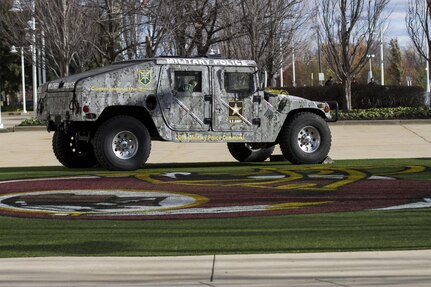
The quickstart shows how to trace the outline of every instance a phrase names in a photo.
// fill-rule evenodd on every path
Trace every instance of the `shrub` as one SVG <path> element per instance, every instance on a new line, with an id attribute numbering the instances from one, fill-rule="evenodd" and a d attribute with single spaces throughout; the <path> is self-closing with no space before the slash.
<path id="1" fill-rule="evenodd" d="M 19 126 L 42 126 L 46 125 L 46 121 L 44 120 L 39 120 L 35 118 L 30 118 L 26 119 L 19 124 Z"/>
<path id="2" fill-rule="evenodd" d="M 352 86 L 352 108 L 355 109 L 381 108 L 390 107 L 417 107 L 426 105 L 425 95 L 425 91 L 419 87 L 394 86 L 364 85 L 356 84 Z M 291 95 L 297 96 L 316 101 L 337 101 L 340 107 L 342 107 L 344 102 L 343 91 L 343 87 L 340 85 L 332 85 L 334 86 L 312 87 L 286 87 L 282 89 L 286 91 Z"/>
<path id="3" fill-rule="evenodd" d="M 352 109 L 349 113 L 339 112 L 339 120 L 379 120 L 402 119 L 431 119 L 431 108 L 422 106 L 423 107 L 408 107 L 386 108 L 357 109 Z"/>
<path id="4" fill-rule="evenodd" d="M 425 97 L 424 99 L 425 91 L 419 87 L 397 86 L 362 85 L 356 85 L 352 87 L 352 107 L 359 109 L 374 108 L 397 107 L 417 107 L 425 105 Z"/>

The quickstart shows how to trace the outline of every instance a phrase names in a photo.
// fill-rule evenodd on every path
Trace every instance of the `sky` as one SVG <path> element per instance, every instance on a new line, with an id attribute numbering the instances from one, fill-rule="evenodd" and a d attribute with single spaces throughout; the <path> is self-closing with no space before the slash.
<path id="1" fill-rule="evenodd" d="M 387 28 L 384 32 L 384 38 L 385 42 L 389 42 L 389 40 L 393 38 L 397 38 L 400 46 L 404 47 L 408 47 L 410 45 L 411 41 L 408 35 L 405 23 L 405 19 L 407 11 L 408 4 L 408 0 L 391 0 L 387 6 L 387 11 L 391 12 L 387 21 Z"/>

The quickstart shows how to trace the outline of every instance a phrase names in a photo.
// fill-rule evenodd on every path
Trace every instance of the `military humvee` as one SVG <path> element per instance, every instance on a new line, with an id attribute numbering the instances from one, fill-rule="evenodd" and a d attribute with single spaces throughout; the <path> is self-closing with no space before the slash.
<path id="1" fill-rule="evenodd" d="M 331 134 L 327 124 L 331 120 L 329 104 L 292 96 L 267 93 L 259 88 L 258 71 L 255 61 L 205 58 L 188 58 L 165 57 L 160 58 L 121 62 L 46 83 L 39 88 L 38 118 L 47 120 L 47 129 L 54 132 L 52 146 L 56 157 L 64 166 L 72 168 L 92 167 L 99 164 L 110 170 L 134 170 L 143 166 L 150 154 L 151 140 L 182 142 L 226 142 L 231 155 L 238 161 L 263 161 L 269 158 L 276 144 L 280 145 L 283 156 L 292 163 L 298 164 L 321 163 L 327 156 L 331 143 Z"/>

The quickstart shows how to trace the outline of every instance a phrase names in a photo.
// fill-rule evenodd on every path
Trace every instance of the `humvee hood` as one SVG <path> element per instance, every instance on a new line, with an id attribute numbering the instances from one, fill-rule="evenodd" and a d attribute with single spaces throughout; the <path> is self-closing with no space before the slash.
<path id="1" fill-rule="evenodd" d="M 144 62 L 146 61 L 130 61 L 115 63 L 111 65 L 87 71 L 51 81 L 47 83 L 47 87 L 46 92 L 65 92 L 74 91 L 78 83 L 86 79 L 106 74 L 129 67 L 134 66 L 138 63 Z"/>

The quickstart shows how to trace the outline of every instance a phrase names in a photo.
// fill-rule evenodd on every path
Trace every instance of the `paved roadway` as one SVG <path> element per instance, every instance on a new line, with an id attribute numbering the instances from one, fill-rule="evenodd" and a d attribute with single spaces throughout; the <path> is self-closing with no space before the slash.
<path id="1" fill-rule="evenodd" d="M 0 286 L 249 286 L 431 286 L 431 249 L 420 251 L 396 251 L 374 252 L 247 255 L 236 255 L 214 256 L 113 258 L 75 257 L 33 258 L 20 258 L 0 259 Z M 331 125 L 333 143 L 330 154 L 333 159 L 402 158 L 422 157 L 431 158 L 431 121 L 395 121 L 385 122 L 337 123 Z M 59 165 L 51 151 L 51 135 L 42 130 L 22 131 L 17 128 L 16 132 L 0 133 L 0 167 L 23 166 L 42 166 Z M 233 161 L 224 144 L 179 144 L 154 142 L 149 162 L 153 163 L 223 161 Z M 22 120 L 21 116 L 2 116 L 6 128 L 11 128 Z"/>
<path id="2" fill-rule="evenodd" d="M 366 122 L 340 123 L 330 124 L 333 138 L 329 156 L 334 159 L 400 158 L 431 157 L 431 120 L 413 121 Z M 48 133 L 43 129 L 24 131 L 17 128 L 16 132 L 0 133 L 0 167 L 17 166 L 48 166 L 59 165 L 52 152 L 51 145 L 52 133 Z M 198 143 L 182 144 L 167 142 L 152 142 L 152 150 L 148 162 L 153 163 L 192 162 L 219 162 L 234 161 L 224 143 L 202 144 Z M 22 120 L 22 116 L 4 116 L 2 117 L 5 127 L 10 129 Z M 276 149 L 275 153 L 281 154 L 280 150 Z"/>

